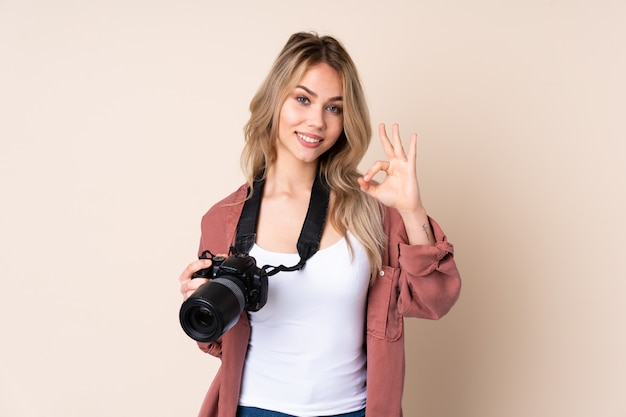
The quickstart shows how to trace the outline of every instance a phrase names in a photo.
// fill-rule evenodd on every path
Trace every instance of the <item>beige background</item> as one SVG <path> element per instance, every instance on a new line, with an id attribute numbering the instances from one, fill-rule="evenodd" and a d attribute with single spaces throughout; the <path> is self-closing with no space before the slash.
<path id="1" fill-rule="evenodd" d="M 178 327 L 178 273 L 196 254 L 200 217 L 209 206 L 241 182 L 238 159 L 248 102 L 288 35 L 304 28 L 332 34 L 343 40 L 361 70 L 374 122 L 399 123 L 406 139 L 412 130 L 420 133 L 419 172 L 426 208 L 440 221 L 457 250 L 456 258 L 464 279 L 463 295 L 452 313 L 440 322 L 407 321 L 408 373 L 405 400 L 406 416 L 449 417 L 626 417 L 625 250 L 626 116 L 626 4 L 621 0 L 413 1 L 296 1 L 0 0 L 0 417 L 194 416 L 218 363 L 200 352 Z M 363 166 L 383 156 L 376 140 Z"/>

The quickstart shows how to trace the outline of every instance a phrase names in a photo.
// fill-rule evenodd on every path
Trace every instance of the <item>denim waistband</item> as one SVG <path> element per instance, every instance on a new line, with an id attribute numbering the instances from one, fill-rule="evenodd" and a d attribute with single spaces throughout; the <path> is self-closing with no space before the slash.
<path id="1" fill-rule="evenodd" d="M 298 417 L 291 415 L 282 413 L 274 411 L 257 408 L 256 407 L 238 406 L 236 417 Z M 365 417 L 365 409 L 357 411 L 329 416 L 318 416 L 321 417 Z"/>

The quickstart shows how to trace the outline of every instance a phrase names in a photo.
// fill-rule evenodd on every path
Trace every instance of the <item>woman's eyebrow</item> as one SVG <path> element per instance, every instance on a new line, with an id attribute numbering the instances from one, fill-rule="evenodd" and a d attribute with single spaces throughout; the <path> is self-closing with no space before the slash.
<path id="1" fill-rule="evenodd" d="M 318 95 L 314 92 L 308 88 L 302 85 L 297 85 L 296 88 L 298 88 L 302 89 L 312 96 L 314 97 L 318 97 Z M 340 96 L 336 96 L 329 99 L 328 101 L 342 101 L 344 97 Z"/>

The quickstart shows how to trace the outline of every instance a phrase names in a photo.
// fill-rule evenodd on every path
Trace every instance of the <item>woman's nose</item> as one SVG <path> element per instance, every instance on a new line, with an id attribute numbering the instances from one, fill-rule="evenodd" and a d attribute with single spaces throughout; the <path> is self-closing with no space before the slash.
<path id="1" fill-rule="evenodd" d="M 314 127 L 319 129 L 323 129 L 325 125 L 323 110 L 324 109 L 311 109 L 308 116 L 307 123 L 309 126 Z"/>

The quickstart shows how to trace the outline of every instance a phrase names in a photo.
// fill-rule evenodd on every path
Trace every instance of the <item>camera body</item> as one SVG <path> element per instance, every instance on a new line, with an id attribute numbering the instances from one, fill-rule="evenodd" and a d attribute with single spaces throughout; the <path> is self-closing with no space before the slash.
<path id="1" fill-rule="evenodd" d="M 199 258 L 212 260 L 212 265 L 193 274 L 192 278 L 209 278 L 208 282 L 200 286 L 181 306 L 179 317 L 184 331 L 193 339 L 200 342 L 208 342 L 216 340 L 229 329 L 236 324 L 242 311 L 258 311 L 266 304 L 268 291 L 268 276 L 265 271 L 257 267 L 255 259 L 247 254 L 236 253 L 228 257 L 212 254 L 206 250 Z"/>
<path id="2" fill-rule="evenodd" d="M 258 268 L 254 258 L 245 254 L 237 253 L 231 256 L 226 257 L 219 255 L 213 255 L 205 251 L 199 259 L 212 259 L 212 266 L 200 270 L 193 274 L 192 278 L 203 278 L 214 279 L 222 277 L 235 281 L 242 290 L 244 297 L 244 309 L 248 311 L 258 311 L 264 306 L 267 300 L 268 278 L 264 271 Z"/>

